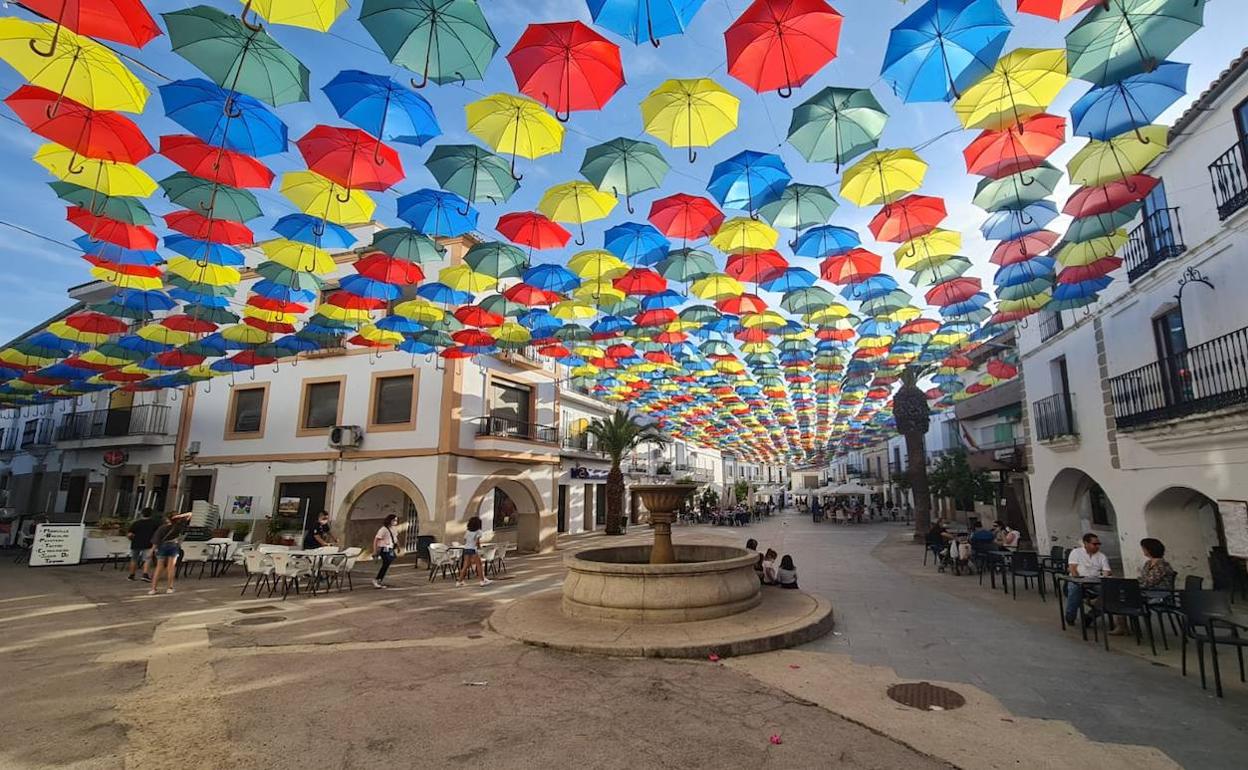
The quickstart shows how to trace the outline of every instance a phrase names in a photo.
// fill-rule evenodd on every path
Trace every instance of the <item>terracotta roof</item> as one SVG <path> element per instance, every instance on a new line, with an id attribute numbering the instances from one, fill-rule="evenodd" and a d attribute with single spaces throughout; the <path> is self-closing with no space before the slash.
<path id="1" fill-rule="evenodd" d="M 1248 48 L 1245 48 L 1190 106 L 1177 120 L 1169 133 L 1169 139 L 1172 143 L 1178 137 L 1205 112 L 1210 108 L 1213 103 L 1241 77 L 1248 73 Z"/>

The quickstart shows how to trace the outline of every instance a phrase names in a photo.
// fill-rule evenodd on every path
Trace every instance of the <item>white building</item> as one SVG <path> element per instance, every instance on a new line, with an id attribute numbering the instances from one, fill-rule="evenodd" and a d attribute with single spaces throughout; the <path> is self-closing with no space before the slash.
<path id="1" fill-rule="evenodd" d="M 1234 554 L 1248 538 L 1243 510 L 1248 494 L 1248 291 L 1248 152 L 1248 55 L 1247 51 L 1180 118 L 1171 132 L 1170 149 L 1147 172 L 1162 180 L 1149 197 L 1122 253 L 1125 267 L 1095 305 L 1075 312 L 1044 313 L 1020 332 L 1032 458 L 1031 483 L 1039 545 L 1075 545 L 1084 531 L 1096 531 L 1112 557 L 1121 557 L 1127 575 L 1134 574 L 1141 561 L 1138 540 L 1153 536 L 1167 544 L 1167 558 L 1181 575 L 1209 575 L 1209 549 L 1230 543 Z"/>

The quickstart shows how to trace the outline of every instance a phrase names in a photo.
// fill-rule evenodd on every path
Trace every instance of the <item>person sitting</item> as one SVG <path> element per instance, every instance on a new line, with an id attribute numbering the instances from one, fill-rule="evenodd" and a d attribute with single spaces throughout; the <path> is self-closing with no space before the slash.
<path id="1" fill-rule="evenodd" d="M 1006 549 L 1012 551 L 1017 549 L 1020 537 L 1020 532 L 1006 524 L 1002 522 L 1002 528 L 1003 532 L 1001 545 Z"/>
<path id="2" fill-rule="evenodd" d="M 961 575 L 963 567 L 969 569 L 972 552 L 972 547 L 966 534 L 959 534 L 954 541 L 950 543 L 949 547 L 948 556 L 954 568 L 955 575 Z"/>
<path id="3" fill-rule="evenodd" d="M 943 525 L 942 521 L 938 518 L 932 524 L 925 537 L 926 546 L 933 554 L 936 558 L 938 566 L 940 564 L 942 555 L 946 548 L 949 537 L 947 530 Z"/>
<path id="4" fill-rule="evenodd" d="M 974 551 L 989 550 L 995 541 L 994 532 L 983 529 L 978 522 L 973 522 L 971 526 L 971 532 L 968 539 Z"/>
<path id="5" fill-rule="evenodd" d="M 1165 546 L 1160 540 L 1153 538 L 1145 538 L 1140 541 L 1140 546 L 1145 559 L 1139 570 L 1138 581 L 1141 589 L 1148 590 L 1173 590 L 1175 584 L 1176 572 L 1164 558 L 1166 550 Z"/>
<path id="6" fill-rule="evenodd" d="M 303 550 L 313 550 L 324 547 L 336 545 L 336 541 L 330 533 L 330 516 L 328 512 L 322 511 L 318 516 L 317 522 L 305 533 L 302 544 Z"/>
<path id="7" fill-rule="evenodd" d="M 798 589 L 797 574 L 794 562 L 791 556 L 786 554 L 781 560 L 780 565 L 776 572 L 776 578 L 775 582 L 783 589 Z"/>
<path id="8" fill-rule="evenodd" d="M 777 555 L 776 551 L 772 549 L 768 549 L 763 557 L 762 563 L 762 583 L 766 585 L 773 585 L 777 584 L 778 570 L 776 563 Z"/>
<path id="9" fill-rule="evenodd" d="M 764 558 L 763 554 L 757 552 L 758 544 L 755 539 L 751 538 L 746 541 L 745 547 L 747 550 L 755 553 L 757 558 L 754 567 L 754 569 L 761 582 L 763 582 L 763 562 Z"/>
<path id="10" fill-rule="evenodd" d="M 1068 558 L 1068 574 L 1073 577 L 1084 578 L 1103 577 L 1112 574 L 1108 559 L 1100 549 L 1101 543 L 1097 535 L 1090 532 L 1082 536 L 1082 546 L 1072 550 Z M 1076 582 L 1069 582 L 1066 589 L 1065 617 L 1067 624 L 1073 624 L 1084 599 L 1083 586 Z M 1085 625 L 1091 625 L 1095 618 L 1095 612 L 1090 612 L 1085 619 Z"/>

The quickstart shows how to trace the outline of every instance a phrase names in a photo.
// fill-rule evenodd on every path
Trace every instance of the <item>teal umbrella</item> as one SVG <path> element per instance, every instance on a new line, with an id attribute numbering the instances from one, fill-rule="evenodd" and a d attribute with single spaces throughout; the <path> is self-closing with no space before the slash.
<path id="1" fill-rule="evenodd" d="M 138 198 L 118 196 L 107 196 L 89 188 L 62 181 L 55 181 L 48 184 L 61 200 L 89 210 L 92 214 L 124 222 L 133 225 L 152 225 L 153 221 L 147 209 Z"/>
<path id="2" fill-rule="evenodd" d="M 808 227 L 826 224 L 838 207 L 837 201 L 825 187 L 798 183 L 792 183 L 786 186 L 780 198 L 761 207 L 757 213 L 775 228 L 791 228 L 798 232 Z"/>
<path id="3" fill-rule="evenodd" d="M 1206 0 L 1105 0 L 1093 8 L 1066 36 L 1069 76 L 1089 81 L 1101 86 L 1115 84 L 1128 77 L 1152 70 L 1189 37 L 1203 26 L 1203 17 Z"/>
<path id="4" fill-rule="evenodd" d="M 1064 240 L 1068 242 L 1081 243 L 1109 236 L 1135 219 L 1140 210 L 1142 204 L 1136 203 L 1112 212 L 1073 220 L 1066 233 Z"/>
<path id="5" fill-rule="evenodd" d="M 670 167 L 656 146 L 651 143 L 620 137 L 587 149 L 580 170 L 582 175 L 600 190 L 611 193 L 617 197 L 625 197 L 628 214 L 635 213 L 631 205 L 630 195 L 660 187 Z"/>
<path id="6" fill-rule="evenodd" d="M 793 109 L 787 140 L 810 162 L 836 162 L 838 171 L 840 166 L 876 147 L 889 116 L 868 89 L 829 88 L 823 89 Z"/>
<path id="7" fill-rule="evenodd" d="M 412 80 L 413 87 L 422 88 L 431 81 L 438 84 L 450 82 L 481 79 L 499 45 L 476 0 L 364 0 L 359 20 L 390 61 L 419 74 L 421 78 Z"/>
<path id="8" fill-rule="evenodd" d="M 184 172 L 177 172 L 159 182 L 166 195 L 172 202 L 205 216 L 236 222 L 245 222 L 263 215 L 255 195 L 246 190 L 226 186 L 193 176 Z"/>
<path id="9" fill-rule="evenodd" d="M 478 304 L 482 309 L 495 314 L 510 318 L 516 318 L 531 309 L 523 304 L 510 301 L 500 294 L 491 294 L 481 299 Z"/>
<path id="10" fill-rule="evenodd" d="M 989 212 L 995 212 L 1005 210 L 1021 210 L 1052 195 L 1057 185 L 1061 182 L 1064 173 L 1046 161 L 1039 167 L 998 179 L 984 178 L 977 186 L 973 201 L 975 205 Z"/>
<path id="11" fill-rule="evenodd" d="M 526 255 L 522 250 L 510 244 L 499 242 L 484 242 L 473 245 L 464 256 L 464 261 L 473 271 L 500 279 L 511 278 L 520 278 L 528 263 Z"/>
<path id="12" fill-rule="evenodd" d="M 370 248 L 380 251 L 393 258 L 420 265 L 428 264 L 440 261 L 444 258 L 443 252 L 431 238 L 411 228 L 400 228 L 383 229 L 374 235 Z"/>
<path id="13" fill-rule="evenodd" d="M 225 89 L 249 95 L 276 107 L 293 102 L 308 101 L 309 70 L 264 31 L 246 26 L 239 18 L 209 6 L 200 5 L 184 10 L 162 14 L 166 24 L 172 49 L 203 72 L 218 85 Z M 229 116 L 232 109 L 231 101 L 227 100 L 226 109 Z"/>
<path id="14" fill-rule="evenodd" d="M 715 261 L 712 255 L 704 251 L 689 248 L 673 249 L 657 266 L 657 272 L 666 279 L 683 283 L 690 283 L 718 271 Z"/>
<path id="15" fill-rule="evenodd" d="M 325 281 L 315 274 L 304 270 L 293 270 L 278 263 L 270 261 L 266 261 L 259 264 L 254 270 L 262 277 L 282 286 L 298 291 L 305 290 L 320 291 Z"/>
<path id="16" fill-rule="evenodd" d="M 960 277 L 972 267 L 972 262 L 965 256 L 954 256 L 942 263 L 914 271 L 911 282 L 918 287 L 927 287 Z"/>
<path id="17" fill-rule="evenodd" d="M 497 204 L 510 198 L 519 186 L 513 177 L 507 160 L 476 145 L 438 145 L 425 164 L 443 190 L 462 196 L 469 204 L 485 200 Z"/>
<path id="18" fill-rule="evenodd" d="M 835 296 L 825 288 L 818 286 L 812 286 L 792 289 L 784 293 L 780 304 L 785 310 L 798 315 L 805 315 L 828 307 L 836 302 Z"/>

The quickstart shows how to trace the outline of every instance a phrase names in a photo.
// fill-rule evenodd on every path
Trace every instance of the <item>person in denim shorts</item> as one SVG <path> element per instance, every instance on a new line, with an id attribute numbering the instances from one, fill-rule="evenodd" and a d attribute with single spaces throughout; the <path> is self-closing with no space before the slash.
<path id="1" fill-rule="evenodd" d="M 151 595 L 157 594 L 162 566 L 167 576 L 167 593 L 173 593 L 176 573 L 176 565 L 180 550 L 179 541 L 188 526 L 192 513 L 187 512 L 180 514 L 167 516 L 166 523 L 157 530 L 152 539 L 156 565 L 152 575 L 152 588 L 147 592 Z"/>

